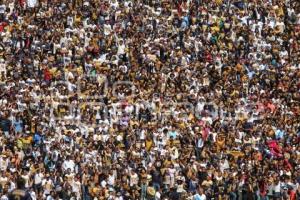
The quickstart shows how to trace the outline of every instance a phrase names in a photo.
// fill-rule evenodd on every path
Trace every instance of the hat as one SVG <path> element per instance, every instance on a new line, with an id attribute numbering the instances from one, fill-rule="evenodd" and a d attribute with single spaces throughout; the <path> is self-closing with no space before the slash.
<path id="1" fill-rule="evenodd" d="M 121 135 L 119 135 L 116 137 L 117 141 L 122 141 L 123 139 Z"/>
<path id="2" fill-rule="evenodd" d="M 125 195 L 125 197 L 130 197 L 130 193 L 126 192 Z"/>
<path id="3" fill-rule="evenodd" d="M 87 1 L 86 0 L 83 4 L 83 6 L 89 6 L 89 2 Z"/>
<path id="4" fill-rule="evenodd" d="M 152 178 L 152 176 L 151 175 L 147 175 L 147 180 L 151 180 Z"/>
<path id="5" fill-rule="evenodd" d="M 8 156 L 6 154 L 2 154 L 1 156 L 0 154 L 0 157 L 5 158 Z"/>
<path id="6" fill-rule="evenodd" d="M 152 187 L 148 187 L 147 189 L 147 193 L 151 196 L 155 196 L 155 189 Z"/>

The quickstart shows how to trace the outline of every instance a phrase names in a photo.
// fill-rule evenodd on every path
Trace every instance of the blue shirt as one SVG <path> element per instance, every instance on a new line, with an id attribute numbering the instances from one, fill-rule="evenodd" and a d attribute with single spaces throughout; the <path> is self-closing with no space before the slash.
<path id="1" fill-rule="evenodd" d="M 42 137 L 39 133 L 35 133 L 34 138 L 35 139 L 33 139 L 35 144 L 40 144 L 42 140 Z"/>
<path id="2" fill-rule="evenodd" d="M 275 133 L 276 139 L 282 139 L 284 137 L 285 133 L 285 132 L 279 129 L 277 129 Z"/>
<path id="3" fill-rule="evenodd" d="M 170 139 L 172 137 L 174 140 L 177 136 L 177 132 L 175 131 L 170 131 L 169 134 Z"/>
<path id="4" fill-rule="evenodd" d="M 189 27 L 189 21 L 188 16 L 185 16 L 182 21 L 181 25 L 181 29 L 185 29 L 188 25 Z"/>
<path id="5" fill-rule="evenodd" d="M 196 200 L 206 200 L 206 199 L 205 195 L 196 194 L 196 196 L 195 194 L 193 199 Z"/>
<path id="6" fill-rule="evenodd" d="M 23 121 L 21 120 L 17 121 L 14 121 L 13 124 L 14 127 L 16 132 L 22 132 L 23 130 Z"/>

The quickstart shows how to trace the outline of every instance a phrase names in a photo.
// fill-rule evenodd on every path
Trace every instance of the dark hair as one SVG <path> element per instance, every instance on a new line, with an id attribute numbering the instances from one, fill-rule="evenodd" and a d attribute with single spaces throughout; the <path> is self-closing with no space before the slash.
<path id="1" fill-rule="evenodd" d="M 25 179 L 21 178 L 18 178 L 17 181 L 17 188 L 21 189 L 25 187 Z"/>

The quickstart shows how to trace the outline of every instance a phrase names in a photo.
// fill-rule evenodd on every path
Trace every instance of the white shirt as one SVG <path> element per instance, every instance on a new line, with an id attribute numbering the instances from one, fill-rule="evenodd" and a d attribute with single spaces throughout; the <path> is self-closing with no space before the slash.
<path id="1" fill-rule="evenodd" d="M 33 191 L 31 191 L 30 194 L 32 200 L 36 200 L 36 193 Z"/>
<path id="2" fill-rule="evenodd" d="M 1 196 L 0 200 L 9 200 L 7 196 L 6 195 L 2 195 L 4 196 Z"/>
<path id="3" fill-rule="evenodd" d="M 8 159 L 3 159 L 1 156 L 0 158 L 0 167 L 1 171 L 6 171 L 8 164 Z"/>
<path id="4" fill-rule="evenodd" d="M 74 161 L 72 160 L 65 160 L 63 164 L 63 168 L 64 170 L 71 169 L 72 173 L 74 171 L 75 165 Z"/>
<path id="5" fill-rule="evenodd" d="M 29 186 L 29 175 L 27 174 L 28 175 L 24 175 L 20 176 L 25 180 L 25 187 L 28 188 Z"/>
<path id="6" fill-rule="evenodd" d="M 79 181 L 75 181 L 72 185 L 72 188 L 73 192 L 78 193 L 80 192 L 81 183 Z"/>
<path id="7" fill-rule="evenodd" d="M 112 185 L 112 187 L 115 183 L 115 179 L 114 175 L 109 175 L 108 177 L 108 181 L 107 181 L 109 185 Z"/>
<path id="8" fill-rule="evenodd" d="M 14 182 L 10 182 L 10 186 L 8 192 L 9 192 L 13 191 L 16 187 Z"/>
<path id="9" fill-rule="evenodd" d="M 44 176 L 43 173 L 37 173 L 36 175 L 35 173 L 34 180 L 34 184 L 38 184 L 42 183 L 42 180 Z"/>
<path id="10" fill-rule="evenodd" d="M 277 21 L 276 26 L 278 26 L 281 33 L 283 33 L 285 29 L 285 25 L 284 22 L 278 22 Z"/>
<path id="11" fill-rule="evenodd" d="M 155 200 L 160 200 L 161 198 L 161 194 L 157 191 L 155 195 Z"/>
<path id="12" fill-rule="evenodd" d="M 6 72 L 6 65 L 4 63 L 0 63 L 0 72 Z"/>
<path id="13" fill-rule="evenodd" d="M 110 34 L 112 30 L 110 25 L 106 24 L 104 26 L 104 33 L 105 35 L 109 35 Z"/>
<path id="14" fill-rule="evenodd" d="M 280 192 L 281 188 L 281 182 L 278 183 L 278 184 L 274 186 L 274 191 L 276 192 Z"/>
<path id="15" fill-rule="evenodd" d="M 176 169 L 174 168 L 169 168 L 169 170 L 168 170 L 170 174 L 171 177 L 175 177 Z"/>
<path id="16" fill-rule="evenodd" d="M 48 196 L 47 196 L 46 200 L 54 200 L 54 198 L 50 195 Z"/>
<path id="17" fill-rule="evenodd" d="M 138 176 L 135 172 L 134 174 L 130 174 L 130 186 L 132 186 L 138 184 Z"/>
<path id="18" fill-rule="evenodd" d="M 37 6 L 37 0 L 27 0 L 27 6 L 32 8 L 33 7 Z"/>
<path id="19" fill-rule="evenodd" d="M 101 183 L 101 185 L 102 187 L 106 187 L 107 184 L 105 180 L 104 179 Z"/>
<path id="20" fill-rule="evenodd" d="M 48 179 L 44 179 L 42 182 L 42 186 L 44 187 L 44 194 L 49 194 L 53 187 L 53 183 L 51 179 L 47 180 Z"/>
<path id="21" fill-rule="evenodd" d="M 4 186 L 8 181 L 8 178 L 6 177 L 0 177 L 0 185 Z"/>
<path id="22" fill-rule="evenodd" d="M 117 55 L 120 55 L 125 54 L 125 48 L 126 48 L 124 44 L 122 44 L 118 46 L 118 50 Z"/>

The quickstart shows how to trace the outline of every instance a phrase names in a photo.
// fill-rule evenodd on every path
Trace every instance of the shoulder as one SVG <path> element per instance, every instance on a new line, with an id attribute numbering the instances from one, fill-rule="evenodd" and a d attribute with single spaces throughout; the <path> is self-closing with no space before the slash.
<path id="1" fill-rule="evenodd" d="M 16 189 L 12 191 L 11 195 L 16 196 L 25 196 L 26 195 L 26 191 L 24 190 L 18 189 Z"/>
<path id="2" fill-rule="evenodd" d="M 9 199 L 11 200 L 18 199 L 31 200 L 31 197 L 29 193 L 25 190 L 20 189 L 16 189 L 14 190 L 13 190 L 9 196 Z"/>
<path id="3" fill-rule="evenodd" d="M 26 193 L 24 199 L 25 200 L 32 200 L 31 196 L 29 192 L 24 192 Z"/>

